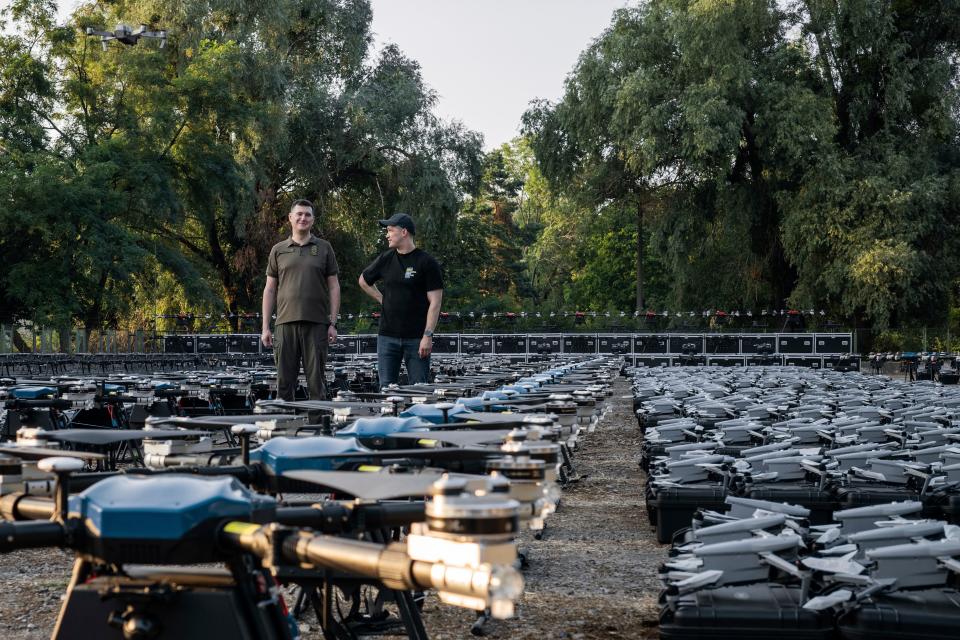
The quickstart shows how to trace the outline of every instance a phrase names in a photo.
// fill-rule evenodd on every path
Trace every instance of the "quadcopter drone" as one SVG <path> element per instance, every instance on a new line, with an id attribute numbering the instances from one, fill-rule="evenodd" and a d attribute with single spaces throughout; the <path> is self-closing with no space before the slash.
<path id="1" fill-rule="evenodd" d="M 167 34 L 167 30 L 149 31 L 147 25 L 141 24 L 137 30 L 133 31 L 129 26 L 122 24 L 118 24 L 113 32 L 99 30 L 89 26 L 86 30 L 86 35 L 91 36 L 100 36 L 103 49 L 106 52 L 109 41 L 114 40 L 127 45 L 136 45 L 142 37 L 160 39 L 159 47 L 163 49 L 166 43 Z"/>

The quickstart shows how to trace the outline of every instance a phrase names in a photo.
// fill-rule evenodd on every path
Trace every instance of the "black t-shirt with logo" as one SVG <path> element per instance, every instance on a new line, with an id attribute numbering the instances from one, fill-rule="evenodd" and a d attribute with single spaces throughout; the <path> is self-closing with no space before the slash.
<path id="1" fill-rule="evenodd" d="M 379 331 L 381 335 L 399 338 L 418 338 L 423 335 L 429 303 L 426 292 L 444 288 L 441 271 L 437 261 L 427 253 L 418 248 L 404 255 L 392 249 L 383 253 L 363 271 L 362 276 L 369 286 L 382 281 L 380 288 L 383 295 L 383 303 Z"/>

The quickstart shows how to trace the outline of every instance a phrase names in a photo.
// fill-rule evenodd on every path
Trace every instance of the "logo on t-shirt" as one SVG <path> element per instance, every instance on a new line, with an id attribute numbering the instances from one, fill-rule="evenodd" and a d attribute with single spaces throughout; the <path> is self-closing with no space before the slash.
<path id="1" fill-rule="evenodd" d="M 404 274 L 404 279 L 409 279 L 413 278 L 416 274 L 416 270 L 412 267 L 407 267 Z"/>

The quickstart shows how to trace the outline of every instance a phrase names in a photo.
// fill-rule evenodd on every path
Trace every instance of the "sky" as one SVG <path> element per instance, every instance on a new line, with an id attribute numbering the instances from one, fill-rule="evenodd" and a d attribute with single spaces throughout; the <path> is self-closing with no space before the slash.
<path id="1" fill-rule="evenodd" d="M 562 96 L 564 80 L 575 64 L 580 53 L 609 26 L 614 10 L 628 5 L 627 0 L 372 0 L 374 32 L 378 49 L 386 43 L 395 43 L 409 57 L 419 62 L 425 82 L 439 94 L 437 112 L 443 119 L 456 119 L 483 134 L 487 149 L 496 147 L 518 135 L 521 116 L 531 100 L 538 98 L 557 100 Z"/>
<path id="2" fill-rule="evenodd" d="M 625 0 L 371 0 L 376 52 L 389 42 L 398 45 L 405 55 L 420 63 L 424 80 L 438 95 L 437 114 L 445 120 L 458 120 L 468 127 L 483 134 L 486 148 L 491 149 L 518 136 L 521 116 L 532 99 L 543 98 L 556 101 L 562 96 L 564 81 L 583 50 L 609 26 L 614 10 L 638 2 Z M 60 15 L 64 18 L 79 4 L 79 0 L 57 0 Z M 0 0 L 0 5 L 7 5 L 10 0 Z"/>

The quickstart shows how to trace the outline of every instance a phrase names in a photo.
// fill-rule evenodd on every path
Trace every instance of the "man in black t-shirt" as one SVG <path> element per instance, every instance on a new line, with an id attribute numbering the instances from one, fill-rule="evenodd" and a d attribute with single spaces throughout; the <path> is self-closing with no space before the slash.
<path id="1" fill-rule="evenodd" d="M 381 387 L 398 381 L 401 362 L 406 364 L 409 382 L 413 384 L 427 382 L 429 373 L 434 331 L 438 321 L 442 299 L 443 284 L 440 266 L 432 256 L 416 247 L 414 242 L 415 226 L 411 217 L 404 213 L 396 213 L 388 219 L 378 221 L 385 228 L 389 248 L 365 269 L 358 280 L 360 288 L 382 305 L 378 342 L 378 373 Z M 382 290 L 374 285 L 382 281 Z"/>

